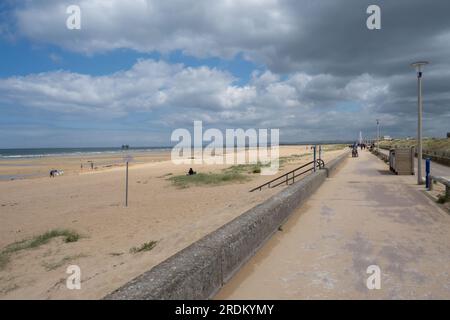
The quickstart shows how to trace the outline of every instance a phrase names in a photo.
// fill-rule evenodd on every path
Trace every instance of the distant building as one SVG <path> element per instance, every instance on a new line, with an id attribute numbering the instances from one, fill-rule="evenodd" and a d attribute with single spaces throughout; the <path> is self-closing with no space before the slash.
<path id="1" fill-rule="evenodd" d="M 385 136 L 384 137 L 383 135 L 382 140 L 388 141 L 392 141 L 394 139 L 387 135 Z"/>

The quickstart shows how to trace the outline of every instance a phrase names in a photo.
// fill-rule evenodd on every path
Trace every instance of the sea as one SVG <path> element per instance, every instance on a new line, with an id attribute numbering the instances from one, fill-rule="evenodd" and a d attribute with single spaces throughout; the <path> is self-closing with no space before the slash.
<path id="1" fill-rule="evenodd" d="M 87 148 L 35 148 L 7 149 L 0 149 L 0 159 L 25 158 L 38 158 L 43 157 L 87 155 L 106 154 L 111 153 L 111 154 L 128 151 L 131 152 L 149 152 L 164 151 L 171 150 L 171 147 L 129 147 L 128 149 L 124 149 L 115 147 L 100 147 L 98 148 L 91 147 Z"/>
<path id="2" fill-rule="evenodd" d="M 146 152 L 169 151 L 173 149 L 170 145 L 165 147 L 130 147 L 127 149 L 123 149 L 120 147 L 95 147 L 73 148 L 34 148 L 0 149 L 0 159 L 23 158 L 33 158 L 46 157 L 80 155 L 91 155 L 107 153 L 117 153 L 126 151 L 133 152 Z M 351 143 L 348 141 L 339 141 L 329 140 L 327 141 L 297 142 L 295 143 L 282 143 L 279 145 L 302 145 L 325 144 L 343 144 Z"/>

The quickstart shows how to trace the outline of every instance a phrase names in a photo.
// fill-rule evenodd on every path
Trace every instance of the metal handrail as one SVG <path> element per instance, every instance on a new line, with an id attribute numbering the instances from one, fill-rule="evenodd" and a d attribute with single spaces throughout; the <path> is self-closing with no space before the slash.
<path id="1" fill-rule="evenodd" d="M 313 171 L 317 168 L 321 169 L 325 167 L 325 163 L 322 159 L 318 159 L 307 163 L 276 178 L 259 186 L 255 188 L 250 190 L 250 192 L 253 192 L 257 190 L 261 191 L 264 187 L 268 186 L 268 188 L 274 188 L 285 183 L 287 186 L 292 179 L 292 183 L 294 183 L 296 178 L 308 172 Z M 296 174 L 296 172 L 308 166 L 313 164 L 313 167 L 303 171 L 300 173 Z M 281 180 L 281 181 L 274 185 L 270 185 L 279 180 Z M 292 174 L 291 178 L 288 176 Z"/>
<path id="2" fill-rule="evenodd" d="M 430 182 L 435 181 L 436 181 L 444 185 L 445 186 L 450 188 L 450 180 L 444 177 L 438 176 L 433 176 L 431 175 L 429 176 Z M 430 188 L 428 189 L 432 190 L 432 183 L 430 183 Z"/>
<path id="3" fill-rule="evenodd" d="M 436 176 L 430 176 L 432 175 L 428 176 L 428 190 L 431 191 L 433 190 L 433 185 L 434 181 L 438 182 L 444 185 L 445 187 L 445 195 L 444 197 L 445 201 L 449 201 L 450 199 L 450 180 L 444 177 Z"/>

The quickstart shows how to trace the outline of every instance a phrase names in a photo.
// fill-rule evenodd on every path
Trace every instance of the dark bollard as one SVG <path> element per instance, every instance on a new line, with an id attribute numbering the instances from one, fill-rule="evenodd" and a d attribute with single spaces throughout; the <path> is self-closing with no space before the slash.
<path id="1" fill-rule="evenodd" d="M 431 160 L 432 159 L 428 158 L 426 160 L 425 172 L 426 170 L 426 189 L 430 189 L 430 181 L 429 176 L 430 178 L 431 164 Z"/>

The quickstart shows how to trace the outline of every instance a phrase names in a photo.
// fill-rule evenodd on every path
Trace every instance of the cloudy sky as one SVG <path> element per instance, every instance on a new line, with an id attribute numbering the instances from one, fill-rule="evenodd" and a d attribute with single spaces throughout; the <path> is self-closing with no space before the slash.
<path id="1" fill-rule="evenodd" d="M 357 139 L 361 130 L 366 137 L 375 135 L 377 117 L 381 120 L 383 134 L 395 136 L 415 136 L 417 112 L 415 71 L 408 64 L 417 60 L 431 60 L 424 74 L 424 132 L 426 136 L 444 136 L 450 128 L 450 1 L 446 0 L 277 0 L 72 0 L 68 1 L 54 0 L 1 0 L 0 8 L 0 148 L 26 147 L 115 146 L 127 143 L 133 146 L 169 146 L 171 131 L 177 128 L 192 128 L 194 120 L 202 120 L 206 128 L 280 128 L 281 142 L 341 139 Z M 81 7 L 81 30 L 70 30 L 66 28 L 67 7 L 73 3 Z M 370 30 L 366 27 L 367 7 L 373 3 L 381 7 L 381 30 Z"/>

